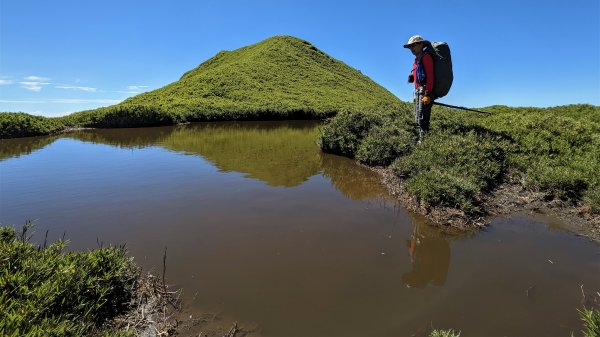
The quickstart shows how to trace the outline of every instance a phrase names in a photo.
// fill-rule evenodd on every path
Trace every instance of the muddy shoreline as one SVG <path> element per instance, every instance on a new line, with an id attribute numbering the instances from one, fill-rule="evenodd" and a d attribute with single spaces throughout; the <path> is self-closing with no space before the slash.
<path id="1" fill-rule="evenodd" d="M 379 174 L 385 187 L 405 207 L 410 210 L 424 215 L 434 225 L 449 233 L 461 233 L 478 230 L 484 227 L 488 224 L 491 217 L 521 212 L 554 216 L 563 221 L 566 229 L 600 244 L 600 215 L 594 214 L 586 207 L 559 200 L 544 201 L 545 194 L 526 190 L 516 182 L 508 180 L 497 188 L 483 200 L 482 206 L 484 213 L 475 217 L 456 209 L 445 207 L 428 207 L 418 201 L 406 191 L 404 181 L 395 175 L 391 169 L 383 167 L 370 167 L 358 163 L 362 166 L 366 167 Z"/>

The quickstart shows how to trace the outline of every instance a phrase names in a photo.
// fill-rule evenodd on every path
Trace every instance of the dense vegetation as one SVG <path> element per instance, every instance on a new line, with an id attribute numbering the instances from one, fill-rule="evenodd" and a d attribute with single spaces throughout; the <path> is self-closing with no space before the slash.
<path id="1" fill-rule="evenodd" d="M 100 333 L 105 322 L 126 311 L 133 294 L 136 268 L 127 256 L 124 248 L 111 246 L 85 252 L 62 252 L 68 242 L 61 240 L 48 245 L 37 246 L 30 243 L 27 224 L 19 234 L 11 227 L 0 227 L 0 313 L 0 336 L 81 336 Z"/>
<path id="2" fill-rule="evenodd" d="M 544 192 L 547 200 L 562 200 L 575 203 L 584 202 L 591 212 L 600 213 L 600 107 L 588 105 L 574 105 L 549 108 L 512 108 L 496 106 L 486 108 L 489 114 L 476 113 L 435 107 L 432 116 L 432 131 L 421 145 L 416 145 L 417 136 L 410 105 L 397 110 L 383 109 L 360 110 L 354 109 L 341 112 L 324 127 L 320 142 L 323 150 L 348 156 L 370 165 L 390 166 L 397 175 L 405 180 L 407 191 L 425 205 L 456 208 L 473 215 L 482 213 L 481 204 L 487 193 L 506 180 L 517 182 L 528 190 Z"/>
<path id="3" fill-rule="evenodd" d="M 101 128 L 167 125 L 191 121 L 293 119 L 319 119 L 332 116 L 342 109 L 354 108 L 363 109 L 375 107 L 383 104 L 398 103 L 398 98 L 355 69 L 329 56 L 306 41 L 288 36 L 276 36 L 258 43 L 232 51 L 223 51 L 186 73 L 177 81 L 162 88 L 132 97 L 117 105 L 75 113 L 65 117 L 53 119 L 19 114 L 20 118 L 33 120 L 27 123 L 15 121 L 11 114 L 0 113 L 0 125 L 10 126 L 0 134 L 0 138 L 7 138 L 52 133 L 68 127 L 94 127 Z"/>
<path id="4" fill-rule="evenodd" d="M 61 118 L 50 118 L 30 115 L 25 113 L 0 113 L 0 139 L 4 138 L 23 137 L 52 134 L 59 132 L 65 129 L 65 124 Z"/>

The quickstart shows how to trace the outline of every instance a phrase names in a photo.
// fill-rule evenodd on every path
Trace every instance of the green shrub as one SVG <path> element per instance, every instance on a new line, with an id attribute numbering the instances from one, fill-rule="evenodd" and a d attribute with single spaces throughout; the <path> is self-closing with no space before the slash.
<path id="1" fill-rule="evenodd" d="M 163 111 L 159 108 L 141 105 L 118 105 L 79 113 L 64 117 L 64 121 L 70 125 L 75 125 L 84 127 L 107 128 L 136 127 L 142 127 L 166 125 L 171 125 L 184 121 L 183 117 L 176 113 Z"/>
<path id="2" fill-rule="evenodd" d="M 27 137 L 32 136 L 44 135 L 56 133 L 64 130 L 65 126 L 58 118 L 50 118 L 39 116 L 35 116 L 24 113 L 7 113 L 0 113 L 0 139 L 5 138 Z"/>
<path id="3" fill-rule="evenodd" d="M 28 242 L 27 230 L 31 224 L 27 224 L 18 235 L 13 228 L 0 227 L 0 310 L 3 314 L 0 318 L 0 336 L 80 336 L 88 334 L 108 320 L 127 310 L 137 272 L 123 247 L 108 247 L 85 252 L 62 252 L 67 242 L 61 240 L 46 246 L 36 246 Z"/>
<path id="4" fill-rule="evenodd" d="M 553 160 L 547 157 L 541 157 L 526 170 L 526 186 L 533 189 L 546 192 L 551 197 L 557 197 L 565 200 L 572 199 L 576 200 L 580 199 L 582 194 L 588 186 L 585 177 L 581 171 L 575 169 L 571 166 L 558 160 Z"/>
<path id="5" fill-rule="evenodd" d="M 471 179 L 448 173 L 435 170 L 429 170 L 417 173 L 407 181 L 407 188 L 408 192 L 415 196 L 421 201 L 430 206 L 442 206 L 460 209 L 466 212 L 473 212 L 477 211 L 476 200 L 478 189 Z"/>
<path id="6" fill-rule="evenodd" d="M 339 113 L 336 117 L 332 119 L 323 126 L 322 134 L 319 140 L 319 144 L 324 151 L 336 154 L 344 155 L 353 158 L 358 149 L 361 141 L 369 132 L 372 127 L 381 123 L 379 116 L 374 115 L 352 110 L 348 110 Z"/>
<path id="7" fill-rule="evenodd" d="M 333 118 L 321 134 L 321 146 L 323 150 L 356 158 L 362 162 L 371 165 L 390 165 L 396 174 L 407 180 L 407 187 L 415 196 L 429 204 L 456 207 L 466 210 L 476 210 L 479 198 L 502 182 L 503 176 L 509 174 L 514 177 L 513 181 L 524 181 L 524 187 L 545 192 L 548 198 L 559 198 L 575 202 L 584 201 L 594 210 L 598 210 L 598 197 L 594 186 L 600 186 L 600 108 L 589 105 L 573 105 L 550 108 L 515 108 L 500 106 L 482 108 L 491 114 L 474 113 L 437 107 L 433 110 L 431 124 L 432 133 L 418 146 L 411 146 L 410 135 L 416 128 L 408 104 L 396 111 L 396 120 L 390 118 L 394 111 L 382 109 L 376 113 L 368 110 L 356 111 L 349 115 L 341 114 Z M 441 186 L 427 186 L 427 181 L 440 180 Z M 444 172 L 440 177 L 434 177 L 431 172 Z"/>
<path id="8" fill-rule="evenodd" d="M 404 155 L 408 153 L 416 143 L 415 134 L 400 128 L 395 124 L 391 124 L 379 125 L 372 127 L 359 145 L 356 154 L 356 159 L 363 163 L 374 166 L 377 165 L 388 165 L 396 158 Z"/>
<path id="9" fill-rule="evenodd" d="M 468 212 L 476 211 L 477 198 L 480 193 L 494 187 L 498 182 L 505 168 L 505 154 L 502 148 L 491 138 L 479 135 L 474 130 L 464 134 L 449 134 L 445 132 L 432 133 L 408 155 L 396 158 L 391 167 L 398 176 L 407 179 L 407 188 L 409 192 L 420 200 L 431 206 L 447 206 L 461 209 Z"/>

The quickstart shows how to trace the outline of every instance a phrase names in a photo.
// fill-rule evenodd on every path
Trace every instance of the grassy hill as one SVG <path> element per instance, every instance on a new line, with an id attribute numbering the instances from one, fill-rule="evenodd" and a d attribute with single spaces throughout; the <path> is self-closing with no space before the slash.
<path id="1" fill-rule="evenodd" d="M 319 118 L 331 116 L 341 109 L 352 107 L 361 109 L 387 103 L 398 103 L 398 99 L 389 92 L 358 71 L 322 52 L 308 42 L 290 36 L 276 36 L 255 44 L 232 51 L 223 51 L 182 76 L 180 80 L 162 88 L 127 99 L 122 105 L 146 105 L 173 112 L 189 120 L 237 119 L 288 118 L 292 117 Z"/>
<path id="2" fill-rule="evenodd" d="M 275 36 L 253 45 L 230 51 L 223 51 L 184 74 L 179 80 L 164 87 L 129 98 L 117 105 L 75 113 L 61 118 L 47 118 L 18 113 L 0 113 L 0 138 L 6 138 L 54 133 L 69 127 L 132 127 L 162 125 L 193 121 L 289 119 L 319 119 L 334 116 L 338 111 L 351 108 L 362 109 L 385 106 L 400 106 L 398 98 L 357 70 L 321 51 L 307 41 L 288 36 Z"/>

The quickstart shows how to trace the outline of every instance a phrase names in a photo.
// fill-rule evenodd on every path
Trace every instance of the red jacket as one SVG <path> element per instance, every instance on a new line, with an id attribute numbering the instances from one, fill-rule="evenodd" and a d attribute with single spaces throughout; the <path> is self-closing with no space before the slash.
<path id="1" fill-rule="evenodd" d="M 426 75 L 425 92 L 430 94 L 433 90 L 434 76 L 434 71 L 433 60 L 430 54 L 425 53 L 421 56 L 423 59 L 423 66 L 425 70 Z M 416 75 L 417 64 L 420 59 L 416 58 L 413 65 L 412 74 L 414 79 L 415 89 L 423 85 L 417 83 L 417 73 Z"/>

